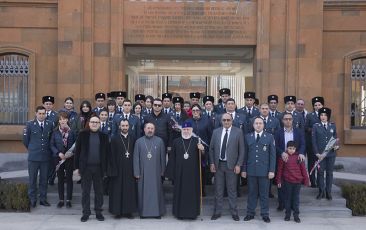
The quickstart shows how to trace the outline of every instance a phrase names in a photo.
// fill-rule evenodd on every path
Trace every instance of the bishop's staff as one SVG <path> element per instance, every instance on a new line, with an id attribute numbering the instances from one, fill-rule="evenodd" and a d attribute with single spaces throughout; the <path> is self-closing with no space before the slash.
<path id="1" fill-rule="evenodd" d="M 203 154 L 203 150 L 201 150 L 198 146 L 199 150 L 199 167 L 200 183 L 200 209 L 201 221 L 203 221 L 202 214 L 203 216 L 203 198 L 202 193 L 203 195 L 202 190 L 202 157 L 201 155 Z M 200 145 L 204 148 L 205 147 L 203 147 L 201 142 L 202 142 L 201 138 L 198 138 L 198 145 Z"/>

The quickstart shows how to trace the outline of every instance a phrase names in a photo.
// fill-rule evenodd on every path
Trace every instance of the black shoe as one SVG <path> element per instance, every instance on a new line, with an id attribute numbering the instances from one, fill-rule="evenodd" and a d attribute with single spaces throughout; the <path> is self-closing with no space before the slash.
<path id="1" fill-rule="evenodd" d="M 67 208 L 71 208 L 72 206 L 71 201 L 66 201 L 66 206 Z"/>
<path id="2" fill-rule="evenodd" d="M 264 216 L 263 218 L 262 216 L 263 221 L 266 223 L 270 223 L 270 218 L 268 216 Z"/>
<path id="3" fill-rule="evenodd" d="M 317 199 L 319 200 L 325 197 L 325 196 L 324 192 L 319 192 L 316 198 Z"/>
<path id="4" fill-rule="evenodd" d="M 40 201 L 40 205 L 45 206 L 50 206 L 50 204 L 46 201 Z"/>
<path id="5" fill-rule="evenodd" d="M 64 205 L 64 201 L 59 201 L 57 205 L 57 208 L 62 208 Z"/>
<path id="6" fill-rule="evenodd" d="M 286 215 L 284 219 L 286 221 L 290 221 L 290 216 L 288 216 Z"/>
<path id="7" fill-rule="evenodd" d="M 269 198 L 274 198 L 275 196 L 271 193 L 269 193 Z"/>
<path id="8" fill-rule="evenodd" d="M 77 184 L 81 184 L 81 179 L 77 181 Z"/>
<path id="9" fill-rule="evenodd" d="M 331 193 L 326 192 L 326 199 L 328 200 L 332 200 L 332 196 Z"/>
<path id="10" fill-rule="evenodd" d="M 97 213 L 96 215 L 96 219 L 99 221 L 104 221 L 105 220 L 104 216 L 100 213 Z"/>
<path id="11" fill-rule="evenodd" d="M 221 214 L 214 214 L 213 216 L 212 214 L 211 220 L 216 220 L 221 217 Z"/>
<path id="12" fill-rule="evenodd" d="M 89 219 L 89 215 L 83 215 L 80 220 L 82 221 L 80 222 L 85 222 Z"/>
<path id="13" fill-rule="evenodd" d="M 153 218 L 155 219 L 161 219 L 161 216 L 157 216 L 155 217 Z"/>
<path id="14" fill-rule="evenodd" d="M 283 211 L 284 209 L 284 207 L 280 205 L 277 207 L 277 211 Z"/>
<path id="15" fill-rule="evenodd" d="M 239 216 L 237 215 L 232 215 L 232 219 L 235 221 L 239 221 Z"/>
<path id="16" fill-rule="evenodd" d="M 37 203 L 36 201 L 31 201 L 31 207 L 34 208 L 36 207 Z"/>
<path id="17" fill-rule="evenodd" d="M 134 217 L 130 212 L 129 214 L 125 214 L 124 217 L 128 219 L 134 219 Z"/>
<path id="18" fill-rule="evenodd" d="M 296 217 L 295 215 L 294 220 L 296 223 L 300 223 L 301 221 L 299 217 L 297 215 Z"/>
<path id="19" fill-rule="evenodd" d="M 249 221 L 255 218 L 253 217 L 255 216 L 248 215 L 244 217 L 244 221 Z"/>

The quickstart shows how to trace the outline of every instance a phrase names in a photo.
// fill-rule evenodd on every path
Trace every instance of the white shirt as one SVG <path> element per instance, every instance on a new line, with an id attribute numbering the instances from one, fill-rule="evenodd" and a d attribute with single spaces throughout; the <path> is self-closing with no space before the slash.
<path id="1" fill-rule="evenodd" d="M 294 139 L 294 135 L 293 128 L 290 130 L 286 130 L 288 129 L 284 128 L 285 142 L 285 148 L 286 148 L 288 141 L 293 141 Z"/>
<path id="2" fill-rule="evenodd" d="M 37 120 L 40 127 L 44 127 L 44 122 L 39 121 Z"/>
<path id="3" fill-rule="evenodd" d="M 123 113 L 123 119 L 125 119 L 126 117 L 127 114 L 127 120 L 129 119 L 130 115 L 131 114 L 128 114 Z"/>
<path id="4" fill-rule="evenodd" d="M 229 112 L 227 113 L 231 114 L 233 121 L 235 118 L 236 112 L 234 110 L 233 112 Z"/>
<path id="5" fill-rule="evenodd" d="M 106 127 L 106 122 L 101 122 L 101 126 L 100 126 L 102 130 L 103 126 Z"/>
<path id="6" fill-rule="evenodd" d="M 328 124 L 326 123 L 321 122 L 323 127 L 326 127 L 325 128 L 326 130 L 328 128 Z M 324 125 L 325 125 L 326 126 L 324 126 Z"/>
<path id="7" fill-rule="evenodd" d="M 255 138 L 257 138 L 258 133 L 259 135 L 259 137 L 261 137 L 263 133 L 263 129 L 261 132 L 257 133 L 255 130 Z"/>
<path id="8" fill-rule="evenodd" d="M 220 158 L 221 158 L 221 150 L 225 134 L 226 134 L 226 128 L 223 127 L 221 138 L 220 149 Z M 228 143 L 231 130 L 232 126 L 227 129 L 228 130 L 228 134 L 226 146 L 227 148 L 227 143 Z M 227 159 L 226 153 L 227 151 L 225 152 L 225 157 L 224 159 L 220 159 L 221 160 L 226 161 Z"/>

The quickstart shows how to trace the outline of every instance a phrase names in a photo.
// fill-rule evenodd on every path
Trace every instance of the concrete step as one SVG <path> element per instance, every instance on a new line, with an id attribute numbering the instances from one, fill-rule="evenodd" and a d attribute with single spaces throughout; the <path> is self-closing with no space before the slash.
<path id="1" fill-rule="evenodd" d="M 325 199 L 317 200 L 315 198 L 318 192 L 318 189 L 304 187 L 301 189 L 300 202 L 300 208 L 301 216 L 308 217 L 325 217 L 323 218 L 351 217 L 351 210 L 347 209 L 345 200 L 341 195 L 340 187 L 334 186 L 333 189 L 333 200 L 329 201 Z M 30 212 L 35 215 L 40 214 L 67 215 L 80 215 L 82 210 L 81 203 L 81 190 L 80 185 L 75 183 L 74 188 L 72 204 L 72 208 L 69 209 L 65 207 L 61 208 L 56 207 L 58 200 L 57 185 L 53 186 L 49 186 L 48 193 L 48 200 L 52 207 L 45 207 L 37 205 L 37 207 Z M 212 215 L 214 200 L 214 186 L 206 186 L 206 190 L 207 196 L 203 198 L 203 203 L 202 216 L 208 217 Z M 168 216 L 171 216 L 173 194 L 172 193 L 173 187 L 165 181 L 164 190 L 167 213 Z M 247 198 L 247 193 L 245 185 L 242 189 L 242 196 L 237 200 L 239 215 L 244 216 L 246 212 Z M 270 215 L 273 217 L 277 217 L 281 218 L 284 216 L 284 212 L 279 212 L 276 210 L 277 204 L 277 198 L 273 198 L 269 200 L 270 204 Z M 225 197 L 223 211 L 222 215 L 230 215 L 228 201 Z M 108 210 L 109 199 L 108 196 L 104 196 L 104 210 Z M 277 197 L 277 189 L 273 185 L 272 190 L 276 197 Z M 91 207 L 93 207 L 94 196 L 92 191 L 91 198 Z M 258 201 L 257 214 L 260 212 Z M 103 212 L 109 217 L 108 211 Z"/>

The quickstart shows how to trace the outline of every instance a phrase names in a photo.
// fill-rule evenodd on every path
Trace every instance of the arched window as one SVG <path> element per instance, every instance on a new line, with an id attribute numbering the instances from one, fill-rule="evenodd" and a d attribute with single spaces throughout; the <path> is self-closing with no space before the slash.
<path id="1" fill-rule="evenodd" d="M 360 57 L 362 58 L 352 59 L 351 70 L 351 82 L 350 86 L 351 98 L 351 112 L 350 116 L 351 120 L 351 128 L 366 128 L 366 57 Z"/>
<path id="2" fill-rule="evenodd" d="M 25 55 L 14 53 L 2 53 L 0 56 L 0 118 L 0 124 L 23 124 L 27 121 L 28 115 L 28 98 L 29 64 L 29 57 Z"/>

